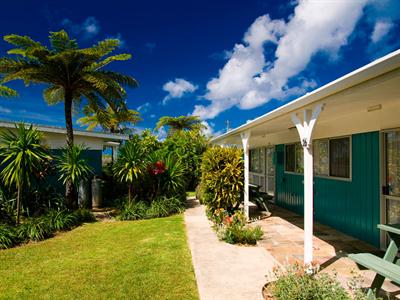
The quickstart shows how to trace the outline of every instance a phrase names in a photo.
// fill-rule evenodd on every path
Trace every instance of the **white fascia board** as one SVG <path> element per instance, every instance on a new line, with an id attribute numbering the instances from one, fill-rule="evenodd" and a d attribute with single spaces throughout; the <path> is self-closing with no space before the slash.
<path id="1" fill-rule="evenodd" d="M 77 136 L 85 136 L 89 137 L 100 138 L 108 140 L 117 140 L 121 141 L 125 140 L 129 140 L 129 135 L 116 134 L 97 132 L 84 131 L 78 130 L 74 130 L 74 135 Z M 43 132 L 63 134 L 66 134 L 66 129 L 58 127 L 50 127 L 37 125 L 33 124 L 33 128 L 34 126 L 38 131 Z M 0 121 L 0 128 L 15 128 L 15 123 L 11 122 Z"/>
<path id="2" fill-rule="evenodd" d="M 394 70 L 400 67 L 400 49 L 395 51 L 364 66 L 337 79 L 286 104 L 251 121 L 212 139 L 210 143 L 217 143 L 228 137 L 229 137 L 248 129 L 271 120 L 284 114 L 289 113 L 316 102 L 324 98 L 376 77 Z"/>

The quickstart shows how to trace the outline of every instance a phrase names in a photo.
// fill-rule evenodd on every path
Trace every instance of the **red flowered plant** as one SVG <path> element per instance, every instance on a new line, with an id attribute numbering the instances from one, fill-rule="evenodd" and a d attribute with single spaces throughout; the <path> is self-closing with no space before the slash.
<path id="1" fill-rule="evenodd" d="M 149 173 L 152 175 L 158 175 L 162 174 L 166 171 L 166 167 L 164 162 L 162 161 L 158 161 L 156 162 L 150 166 Z"/>

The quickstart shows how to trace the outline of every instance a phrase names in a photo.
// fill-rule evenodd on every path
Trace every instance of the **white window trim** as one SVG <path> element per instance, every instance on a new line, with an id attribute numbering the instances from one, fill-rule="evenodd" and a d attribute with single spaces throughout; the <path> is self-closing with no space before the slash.
<path id="1" fill-rule="evenodd" d="M 352 136 L 350 135 L 343 135 L 345 136 L 340 136 L 328 138 L 315 139 L 318 140 L 327 140 L 328 142 L 328 160 L 329 158 L 328 167 L 328 172 L 330 175 L 330 146 L 329 141 L 332 140 L 345 138 L 349 138 L 349 177 L 340 177 L 328 175 L 319 175 L 314 172 L 314 177 L 317 178 L 329 179 L 334 180 L 350 182 L 352 181 Z M 284 173 L 287 174 L 295 175 L 299 175 L 303 176 L 303 173 L 299 173 L 294 171 L 286 171 L 286 145 L 294 145 L 298 143 L 296 142 L 292 143 L 290 143 L 284 144 Z M 296 151 L 295 153 L 295 163 L 296 161 Z M 312 145 L 313 147 L 313 142 Z"/>

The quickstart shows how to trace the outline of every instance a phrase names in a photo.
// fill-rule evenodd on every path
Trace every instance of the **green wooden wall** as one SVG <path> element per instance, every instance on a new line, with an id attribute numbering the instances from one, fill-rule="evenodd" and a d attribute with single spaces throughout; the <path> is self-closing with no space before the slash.
<path id="1" fill-rule="evenodd" d="M 314 177 L 314 214 L 315 220 L 379 247 L 379 232 L 376 226 L 380 221 L 380 183 L 379 164 L 380 160 L 379 145 L 379 132 L 364 133 L 352 135 L 352 177 L 350 181 L 319 177 Z M 276 145 L 276 204 L 303 215 L 303 174 L 289 174 L 284 172 L 284 145 Z"/>

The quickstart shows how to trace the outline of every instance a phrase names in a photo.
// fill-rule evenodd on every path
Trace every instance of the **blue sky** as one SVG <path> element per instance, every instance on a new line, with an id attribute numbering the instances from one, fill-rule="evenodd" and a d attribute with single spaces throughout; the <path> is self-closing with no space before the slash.
<path id="1" fill-rule="evenodd" d="M 216 134 L 224 131 L 228 120 L 232 128 L 242 124 L 370 62 L 379 57 L 400 48 L 400 0 L 302 1 L 123 1 L 115 0 L 104 5 L 101 1 L 9 1 L 2 3 L 3 14 L 0 20 L 0 36 L 15 33 L 28 36 L 46 43 L 48 32 L 64 29 L 77 39 L 81 46 L 88 46 L 102 39 L 112 37 L 122 39 L 122 52 L 132 53 L 132 61 L 113 64 L 113 69 L 130 74 L 140 82 L 140 88 L 128 90 L 128 104 L 130 108 L 139 109 L 144 120 L 137 125 L 138 129 L 153 128 L 159 117 L 166 115 L 174 116 L 194 114 L 200 116 L 209 127 L 207 131 Z M 0 119 L 22 120 L 39 124 L 64 125 L 63 105 L 49 106 L 43 101 L 41 94 L 43 89 L 41 85 L 25 87 L 20 82 L 9 85 L 19 91 L 21 97 L 14 99 L 0 99 Z M 4 56 L 9 47 L 4 41 L 0 41 L 0 55 Z"/>

